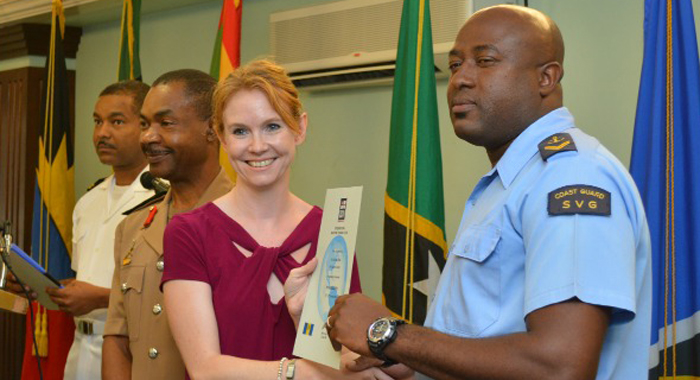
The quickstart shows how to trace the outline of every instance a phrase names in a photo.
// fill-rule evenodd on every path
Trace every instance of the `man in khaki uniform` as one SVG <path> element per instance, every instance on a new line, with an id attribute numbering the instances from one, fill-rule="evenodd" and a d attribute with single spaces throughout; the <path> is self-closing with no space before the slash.
<path id="1" fill-rule="evenodd" d="M 170 180 L 171 188 L 165 196 L 155 197 L 135 209 L 117 228 L 115 240 L 115 269 L 110 297 L 108 316 L 104 334 L 102 373 L 103 379 L 182 379 L 185 375 L 185 368 L 170 331 L 163 303 L 163 295 L 159 288 L 163 269 L 163 235 L 166 225 L 173 215 L 194 209 L 221 196 L 230 190 L 232 185 L 218 162 L 219 147 L 217 138 L 211 126 L 211 96 L 216 83 L 213 78 L 198 70 L 179 70 L 164 74 L 155 81 L 144 102 L 141 112 L 142 123 L 141 144 L 149 162 L 152 175 Z"/>

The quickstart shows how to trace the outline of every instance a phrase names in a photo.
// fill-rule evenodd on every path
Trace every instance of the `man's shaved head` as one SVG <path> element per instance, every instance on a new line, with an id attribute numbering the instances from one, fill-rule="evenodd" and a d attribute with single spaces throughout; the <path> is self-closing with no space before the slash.
<path id="1" fill-rule="evenodd" d="M 479 10 L 473 14 L 467 22 L 476 21 L 484 17 L 491 22 L 495 20 L 499 23 L 511 33 L 523 33 L 520 37 L 526 45 L 536 53 L 542 63 L 553 61 L 557 62 L 562 66 L 564 59 L 564 45 L 561 33 L 555 22 L 548 16 L 537 10 L 526 7 L 511 5 L 498 5 Z"/>
<path id="2" fill-rule="evenodd" d="M 459 32 L 449 56 L 452 74 L 448 88 L 448 99 L 455 133 L 461 138 L 473 144 L 485 147 L 493 159 L 497 159 L 520 133 L 539 118 L 562 106 L 562 91 L 560 83 L 563 73 L 564 46 L 562 36 L 554 21 L 539 11 L 520 6 L 500 5 L 483 9 L 473 14 L 466 22 Z"/>

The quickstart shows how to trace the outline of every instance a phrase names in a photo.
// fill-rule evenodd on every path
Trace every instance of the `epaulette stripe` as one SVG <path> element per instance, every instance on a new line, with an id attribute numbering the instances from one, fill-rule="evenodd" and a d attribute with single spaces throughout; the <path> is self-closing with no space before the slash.
<path id="1" fill-rule="evenodd" d="M 166 193 L 156 193 L 155 195 L 145 200 L 134 207 L 124 212 L 123 211 L 123 215 L 128 215 L 134 212 L 142 209 L 149 206 L 160 202 L 165 197 Z"/>
<path id="2" fill-rule="evenodd" d="M 88 186 L 86 191 L 90 191 L 91 190 L 103 182 L 107 177 L 104 177 L 97 180 L 92 184 L 89 186 Z"/>
<path id="3" fill-rule="evenodd" d="M 537 145 L 543 160 L 548 160 L 552 156 L 558 153 L 568 151 L 577 151 L 577 148 L 570 134 L 566 133 L 557 133 L 548 137 Z"/>

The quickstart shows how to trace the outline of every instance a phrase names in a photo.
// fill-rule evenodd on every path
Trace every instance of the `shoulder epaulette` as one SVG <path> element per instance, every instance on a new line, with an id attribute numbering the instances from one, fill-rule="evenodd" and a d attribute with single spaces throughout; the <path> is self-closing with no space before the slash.
<path id="1" fill-rule="evenodd" d="M 134 212 L 145 208 L 154 204 L 158 203 L 163 200 L 166 194 L 166 192 L 160 192 L 162 193 L 157 193 L 153 196 L 145 200 L 134 207 L 124 212 L 123 211 L 123 215 L 128 215 Z"/>
<path id="2" fill-rule="evenodd" d="M 568 151 L 577 151 L 576 146 L 570 134 L 566 133 L 557 133 L 548 137 L 538 144 L 538 148 L 543 160 L 547 161 L 546 160 L 552 156 L 558 153 Z"/>
<path id="3" fill-rule="evenodd" d="M 91 190 L 103 182 L 107 177 L 104 177 L 97 180 L 92 184 L 89 186 L 88 186 L 86 191 L 90 191 Z"/>

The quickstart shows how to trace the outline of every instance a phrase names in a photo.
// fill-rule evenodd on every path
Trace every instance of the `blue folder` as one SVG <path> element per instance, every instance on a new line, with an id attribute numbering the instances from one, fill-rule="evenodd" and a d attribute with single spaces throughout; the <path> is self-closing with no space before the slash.
<path id="1" fill-rule="evenodd" d="M 64 287 L 55 279 L 40 265 L 20 248 L 12 243 L 8 256 L 8 260 L 15 274 L 21 282 L 29 286 L 38 295 L 37 300 L 40 304 L 50 310 L 57 310 L 60 308 L 50 298 L 46 292 L 46 287 L 59 288 Z"/>

